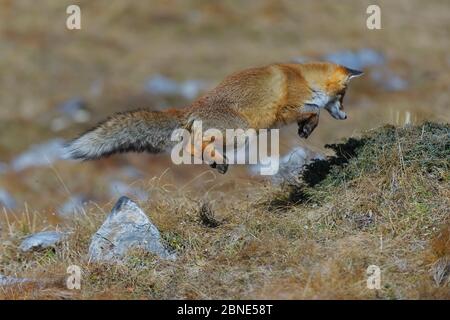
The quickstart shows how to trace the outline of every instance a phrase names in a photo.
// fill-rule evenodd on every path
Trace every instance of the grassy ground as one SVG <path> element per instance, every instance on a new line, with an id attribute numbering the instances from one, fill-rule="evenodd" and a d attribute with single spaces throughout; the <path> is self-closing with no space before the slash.
<path id="1" fill-rule="evenodd" d="M 8 162 L 32 144 L 57 136 L 69 139 L 116 111 L 144 107 L 159 108 L 163 105 L 182 106 L 190 102 L 179 98 L 163 99 L 146 94 L 142 91 L 146 80 L 157 72 L 178 80 L 195 79 L 205 80 L 211 88 L 226 75 L 243 68 L 303 57 L 318 59 L 324 54 L 340 50 L 373 48 L 386 55 L 388 68 L 408 81 L 409 87 L 401 92 L 387 92 L 366 78 L 359 79 L 352 84 L 345 100 L 349 118 L 345 123 L 323 116 L 319 127 L 306 143 L 298 140 L 295 127 L 283 131 L 282 147 L 283 152 L 298 144 L 321 150 L 324 144 L 385 123 L 403 125 L 408 117 L 412 123 L 428 120 L 450 122 L 448 112 L 450 80 L 448 51 L 450 25 L 446 15 L 448 2 L 436 0 L 424 7 L 421 1 L 380 1 L 383 29 L 370 32 L 366 27 L 366 9 L 371 1 L 347 1 L 338 5 L 333 1 L 225 1 L 217 2 L 195 0 L 185 1 L 77 1 L 82 9 L 82 30 L 69 32 L 65 27 L 65 8 L 74 1 L 42 0 L 39 6 L 29 6 L 26 0 L 0 1 L 0 34 L 3 40 L 0 85 L 6 94 L 0 95 L 0 162 Z M 111 201 L 101 187 L 85 188 L 92 183 L 98 186 L 105 185 L 105 176 L 114 174 L 123 163 L 130 163 L 138 167 L 149 179 L 170 168 L 169 174 L 182 185 L 207 170 L 186 170 L 173 165 L 167 157 L 129 156 L 111 159 L 87 166 L 57 164 L 57 168 L 71 193 L 89 193 L 100 202 Z M 51 171 L 30 170 L 24 174 L 9 173 L 0 185 L 15 195 L 19 203 L 30 203 L 34 209 L 51 213 L 57 205 L 66 200 L 67 195 Z M 73 123 L 62 131 L 52 131 L 51 122 L 58 117 L 57 105 L 73 97 L 85 99 L 93 117 L 85 124 Z M 53 198 L 43 202 L 35 193 L 36 188 L 53 193 Z M 232 170 L 228 176 L 234 180 L 249 177 L 243 170 Z"/>
<path id="2" fill-rule="evenodd" d="M 56 162 L 52 166 L 0 173 L 0 187 L 13 195 L 19 205 L 13 210 L 0 210 L 0 274 L 41 279 L 44 283 L 0 291 L 1 298 L 245 298 L 419 298 L 448 297 L 448 280 L 439 280 L 439 272 L 446 274 L 449 234 L 447 217 L 448 211 L 448 150 L 448 127 L 426 126 L 413 129 L 385 129 L 371 133 L 364 145 L 356 140 L 341 148 L 353 158 L 345 165 L 342 157 L 318 163 L 308 171 L 302 184 L 291 186 L 277 186 L 249 175 L 245 168 L 234 167 L 224 176 L 218 176 L 206 166 L 174 166 L 168 156 L 124 155 L 87 163 Z M 420 124 L 424 121 L 449 123 L 450 87 L 450 25 L 447 0 L 422 1 L 418 0 L 377 1 L 382 8 L 382 30 L 370 31 L 366 28 L 366 7 L 374 1 L 295 0 L 229 1 L 178 0 L 128 1 L 94 0 L 43 0 L 33 7 L 28 0 L 0 0 L 0 88 L 0 163 L 8 163 L 31 145 L 57 137 L 69 139 L 116 111 L 144 107 L 158 109 L 168 106 L 180 107 L 190 102 L 178 97 L 156 97 L 143 92 L 145 81 L 158 72 L 176 80 L 201 79 L 212 88 L 227 74 L 243 68 L 306 57 L 317 60 L 329 52 L 372 48 L 387 56 L 386 68 L 406 80 L 409 86 L 403 91 L 389 92 L 370 79 L 371 70 L 351 84 L 345 99 L 349 119 L 344 122 L 321 116 L 319 126 L 306 142 L 298 139 L 294 126 L 282 130 L 281 150 L 285 151 L 299 145 L 332 154 L 323 146 L 388 123 L 402 127 L 405 123 Z M 161 230 L 167 242 L 179 252 L 180 258 L 175 262 L 159 261 L 136 252 L 126 266 L 89 265 L 85 259 L 89 240 L 117 199 L 108 191 L 111 181 L 119 180 L 149 192 L 150 201 L 139 203 Z M 16 250 L 24 235 L 44 229 L 68 229 L 73 231 L 68 243 L 58 249 L 23 255 Z M 61 131 L 52 129 L 52 122 L 60 116 L 57 105 L 75 96 L 86 101 L 91 117 L 88 123 L 72 123 Z M 56 217 L 57 210 L 71 195 L 83 194 L 92 200 L 83 219 L 66 221 Z M 78 263 L 84 270 L 83 291 L 65 290 L 66 266 Z M 66 7 L 75 2 L 82 8 L 82 31 L 68 31 L 65 27 Z M 382 268 L 382 291 L 369 291 L 365 285 L 365 270 L 370 263 Z M 220 225 L 213 228 L 204 225 L 198 214 L 204 202 L 208 203 Z M 127 176 L 122 169 L 128 166 L 136 167 L 142 175 L 138 178 Z M 356 154 L 352 146 L 360 146 Z"/>
<path id="3" fill-rule="evenodd" d="M 446 15 L 448 2 L 436 0 L 425 6 L 417 0 L 379 2 L 382 9 L 382 30 L 370 31 L 365 26 L 367 1 L 346 1 L 337 5 L 335 1 L 231 1 L 215 2 L 195 0 L 185 1 L 78 1 L 82 9 L 82 31 L 68 31 L 65 27 L 65 8 L 74 1 L 43 0 L 38 6 L 29 6 L 26 0 L 0 1 L 0 34 L 2 38 L 0 86 L 5 94 L 0 95 L 0 162 L 7 163 L 31 145 L 56 137 L 70 139 L 114 112 L 143 107 L 154 108 L 170 105 L 178 107 L 190 102 L 179 98 L 163 99 L 143 93 L 145 80 L 157 72 L 178 80 L 195 79 L 205 80 L 212 88 L 226 75 L 239 69 L 302 57 L 318 59 L 321 55 L 339 50 L 373 48 L 386 55 L 388 68 L 408 81 L 408 89 L 397 92 L 385 91 L 367 77 L 355 80 L 348 91 L 345 102 L 349 119 L 343 122 L 322 115 L 319 127 L 306 142 L 298 139 L 295 127 L 282 131 L 281 148 L 283 152 L 299 145 L 322 151 L 325 144 L 386 123 L 402 125 L 406 122 L 419 123 L 424 120 L 449 122 L 450 80 L 448 49 L 450 25 Z M 20 205 L 17 211 L 36 212 L 54 221 L 55 210 L 73 194 L 84 194 L 102 205 L 111 201 L 107 186 L 110 179 L 121 178 L 121 166 L 131 164 L 143 173 L 142 182 L 161 176 L 163 181 L 181 187 L 187 184 L 205 193 L 211 184 L 195 178 L 201 174 L 214 184 L 232 184 L 236 181 L 248 182 L 249 175 L 245 169 L 233 168 L 226 177 L 214 178 L 205 167 L 186 168 L 173 165 L 167 156 L 125 155 L 87 164 L 56 163 L 54 168 L 29 169 L 24 172 L 8 172 L 0 177 L 0 188 L 6 188 Z M 81 97 L 86 101 L 92 116 L 88 124 L 73 123 L 63 131 L 52 131 L 51 122 L 60 116 L 57 109 L 59 104 L 73 97 Z M 125 183 L 140 185 L 142 181 L 129 179 Z"/>
<path id="4" fill-rule="evenodd" d="M 72 233 L 68 242 L 58 248 L 30 254 L 19 254 L 16 249 L 19 239 L 33 227 L 27 219 L 12 221 L 1 242 L 3 248 L 0 262 L 4 271 L 40 280 L 40 285 L 31 284 L 0 291 L 2 298 L 118 298 L 122 299 L 207 298 L 335 298 L 340 299 L 355 298 L 412 299 L 449 298 L 450 239 L 449 200 L 450 126 L 427 123 L 415 127 L 397 128 L 389 126 L 367 132 L 363 137 L 332 146 L 336 151 L 336 156 L 311 164 L 299 184 L 276 188 L 269 185 L 251 186 L 251 190 L 242 185 L 239 192 L 225 194 L 226 202 L 212 191 L 202 198 L 192 198 L 182 190 L 168 190 L 154 181 L 148 187 L 155 197 L 141 205 L 160 229 L 167 244 L 178 252 L 178 260 L 167 262 L 141 252 L 133 252 L 123 265 L 88 263 L 86 255 L 91 235 L 99 227 L 109 208 L 90 207 L 88 216 L 70 225 Z M 71 264 L 79 265 L 83 270 L 82 291 L 65 290 L 66 267 Z M 371 290 L 366 287 L 368 265 L 378 265 L 381 269 L 381 290 Z M 218 225 L 205 224 L 205 209 L 218 221 Z"/>

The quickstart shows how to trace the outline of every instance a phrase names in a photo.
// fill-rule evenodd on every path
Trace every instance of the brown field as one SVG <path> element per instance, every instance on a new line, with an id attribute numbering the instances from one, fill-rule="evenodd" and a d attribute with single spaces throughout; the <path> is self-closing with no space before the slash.
<path id="1" fill-rule="evenodd" d="M 0 173 L 0 187 L 13 195 L 18 205 L 14 210 L 0 208 L 0 274 L 35 279 L 38 283 L 0 288 L 0 299 L 210 299 L 214 298 L 337 299 L 450 299 L 450 253 L 448 124 L 438 131 L 421 124 L 425 121 L 448 123 L 450 119 L 450 3 L 445 0 L 424 1 L 414 0 L 378 1 L 382 10 L 382 29 L 371 31 L 366 28 L 366 8 L 372 1 L 211 1 L 137 1 L 76 1 L 82 9 L 82 30 L 68 31 L 65 27 L 66 7 L 74 1 L 58 0 L 27 1 L 23 0 L 0 0 L 0 88 L 0 163 L 8 163 L 30 146 L 56 137 L 70 139 L 114 112 L 143 107 L 156 109 L 168 106 L 182 107 L 190 102 L 179 97 L 160 97 L 145 92 L 144 84 L 152 75 L 162 74 L 178 81 L 201 79 L 212 88 L 227 74 L 246 67 L 289 61 L 301 57 L 320 59 L 323 55 L 341 50 L 375 49 L 386 56 L 386 68 L 407 81 L 407 88 L 399 91 L 387 91 L 369 77 L 377 67 L 368 69 L 365 77 L 355 80 L 346 97 L 347 121 L 336 121 L 324 113 L 317 129 L 308 140 L 299 140 L 295 126 L 282 130 L 282 151 L 288 151 L 295 145 L 330 154 L 323 146 L 386 124 L 419 126 L 381 136 L 342 171 L 353 176 L 332 175 L 320 185 L 308 188 L 308 202 L 296 196 L 299 186 L 278 185 L 251 175 L 245 167 L 232 167 L 227 175 L 221 176 L 206 166 L 174 166 L 167 155 L 127 154 L 93 162 L 78 163 L 59 161 L 51 165 Z M 109 184 L 117 179 L 148 192 L 150 200 L 138 202 L 161 232 L 168 245 L 177 251 L 177 261 L 164 261 L 140 252 L 133 252 L 123 266 L 89 263 L 86 256 L 90 239 L 118 198 L 110 195 Z M 56 249 L 24 254 L 16 250 L 21 240 L 32 231 L 71 230 L 69 241 Z M 62 130 L 51 129 L 59 114 L 56 106 L 74 97 L 80 97 L 86 101 L 91 117 L 87 123 L 71 123 Z M 85 216 L 63 221 L 56 214 L 58 207 L 75 194 L 85 194 L 90 199 Z M 66 268 L 73 263 L 83 268 L 82 291 L 68 290 L 65 286 Z M 382 289 L 369 291 L 366 286 L 366 268 L 373 264 L 380 266 L 382 273 Z M 199 217 L 199 208 L 206 200 L 221 223 L 217 228 L 204 227 Z M 123 171 L 128 166 L 139 169 L 140 177 L 131 177 Z M 405 162 L 405 154 L 411 151 L 411 162 Z M 423 170 L 432 159 L 432 171 Z M 437 272 L 443 272 L 442 280 L 436 281 Z"/>

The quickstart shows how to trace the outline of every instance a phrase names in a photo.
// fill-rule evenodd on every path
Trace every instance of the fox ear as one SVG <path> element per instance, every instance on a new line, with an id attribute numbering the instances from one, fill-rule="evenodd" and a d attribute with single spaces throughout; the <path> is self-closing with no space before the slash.
<path id="1" fill-rule="evenodd" d="M 362 76 L 364 73 L 364 72 L 352 69 L 345 67 L 346 70 L 348 74 L 348 80 L 349 80 L 356 77 Z"/>

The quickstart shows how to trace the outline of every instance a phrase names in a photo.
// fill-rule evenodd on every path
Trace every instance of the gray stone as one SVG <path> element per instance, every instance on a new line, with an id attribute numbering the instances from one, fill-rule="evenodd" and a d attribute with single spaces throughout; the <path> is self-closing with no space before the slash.
<path id="1" fill-rule="evenodd" d="M 201 91 L 205 89 L 205 85 L 203 81 L 197 80 L 188 80 L 181 83 L 179 89 L 180 95 L 184 97 L 185 99 L 190 100 L 194 99 L 199 96 Z"/>
<path id="2" fill-rule="evenodd" d="M 8 286 L 22 284 L 29 282 L 30 282 L 30 279 L 10 277 L 11 276 L 5 276 L 0 274 L 0 286 Z"/>
<path id="3" fill-rule="evenodd" d="M 301 147 L 295 147 L 288 153 L 277 160 L 275 157 L 271 157 L 270 165 L 264 166 L 267 168 L 271 166 L 275 173 L 269 177 L 276 184 L 284 182 L 297 183 L 304 166 L 309 163 L 313 160 L 323 156 L 309 149 Z M 261 174 L 261 168 L 265 167 L 261 164 L 257 164 L 259 165 L 252 166 L 251 170 L 253 174 Z M 278 167 L 277 173 L 275 171 Z"/>
<path id="4" fill-rule="evenodd" d="M 74 98 L 65 102 L 58 106 L 58 110 L 65 116 L 76 122 L 82 123 L 89 121 L 90 117 L 90 113 L 87 109 L 87 105 L 86 101 L 81 98 Z"/>
<path id="5" fill-rule="evenodd" d="M 176 81 L 169 79 L 169 78 L 162 75 L 157 74 L 148 80 L 145 86 L 145 88 L 149 93 L 157 95 L 177 95 L 179 91 L 178 83 Z"/>
<path id="6" fill-rule="evenodd" d="M 308 164 L 308 158 L 311 158 L 311 151 L 300 147 L 296 147 L 287 154 L 280 159 L 280 165 L 278 174 L 272 177 L 272 181 L 280 183 L 285 181 L 290 182 L 296 182 L 299 177 L 300 173 L 303 169 L 304 165 Z"/>
<path id="7" fill-rule="evenodd" d="M 133 248 L 139 248 L 151 253 L 155 254 L 162 258 L 170 259 L 174 259 L 175 255 L 169 252 L 162 243 L 160 234 L 158 230 L 136 203 L 124 196 L 119 199 L 109 215 L 101 227 L 94 235 L 90 244 L 89 251 L 89 256 L 91 261 L 118 262 L 125 257 L 128 251 Z"/>
<path id="8" fill-rule="evenodd" d="M 9 169 L 9 168 L 8 164 L 4 163 L 5 162 L 0 162 L 0 174 L 2 174 L 6 173 Z"/>
<path id="9" fill-rule="evenodd" d="M 149 79 L 145 85 L 145 90 L 151 94 L 155 95 L 170 96 L 181 96 L 186 99 L 189 100 L 193 99 L 199 96 L 200 92 L 205 89 L 205 83 L 202 81 L 193 79 L 184 81 L 180 83 L 160 74 L 157 74 Z"/>
<path id="10" fill-rule="evenodd" d="M 24 239 L 19 247 L 19 249 L 25 252 L 42 249 L 55 246 L 62 241 L 65 236 L 65 234 L 61 232 L 53 231 L 44 231 L 33 234 L 29 236 Z"/>
<path id="11" fill-rule="evenodd" d="M 136 198 L 140 201 L 144 201 L 148 200 L 148 193 L 140 188 L 131 186 L 121 181 L 114 181 L 110 184 L 109 188 L 109 192 L 111 197 L 119 197 L 123 195 L 131 196 Z"/>
<path id="12" fill-rule="evenodd" d="M 62 205 L 57 211 L 58 215 L 65 218 L 70 218 L 74 216 L 84 214 L 84 207 L 88 199 L 86 196 L 82 195 L 76 195 L 74 196 L 73 196 Z"/>
<path id="13" fill-rule="evenodd" d="M 382 88 L 387 91 L 395 92 L 396 91 L 402 91 L 407 89 L 409 85 L 408 82 L 396 74 L 391 70 L 385 68 L 381 69 L 377 69 L 370 73 L 370 78 Z"/>
<path id="14" fill-rule="evenodd" d="M 324 55 L 322 59 L 354 69 L 361 70 L 365 68 L 370 67 L 384 65 L 386 60 L 383 54 L 379 52 L 369 48 L 364 48 L 356 51 L 346 50 L 340 51 Z"/>
<path id="15" fill-rule="evenodd" d="M 16 208 L 17 205 L 15 200 L 6 190 L 2 189 L 0 189 L 0 208 L 3 207 L 4 207 L 11 210 Z"/>
<path id="16" fill-rule="evenodd" d="M 120 172 L 124 177 L 129 178 L 135 179 L 139 179 L 144 177 L 144 174 L 138 169 L 131 165 L 128 165 L 121 168 Z"/>
<path id="17" fill-rule="evenodd" d="M 62 153 L 64 145 L 64 140 L 60 139 L 54 139 L 44 143 L 36 145 L 31 146 L 28 150 L 24 152 L 12 160 L 11 167 L 16 171 L 20 171 L 30 167 L 39 166 L 48 166 L 58 160 L 62 159 Z"/>

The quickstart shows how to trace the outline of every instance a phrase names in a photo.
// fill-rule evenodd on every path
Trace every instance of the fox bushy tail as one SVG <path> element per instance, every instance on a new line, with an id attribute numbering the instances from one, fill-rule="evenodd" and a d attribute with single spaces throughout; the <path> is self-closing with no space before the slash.
<path id="1" fill-rule="evenodd" d="M 171 137 L 173 130 L 183 127 L 183 113 L 179 110 L 171 110 L 160 112 L 156 111 L 139 110 L 135 111 L 125 112 L 115 114 L 105 121 L 100 123 L 94 128 L 67 144 L 64 152 L 66 158 L 87 160 L 101 158 L 115 153 L 130 152 L 143 152 L 158 153 L 166 151 L 170 148 L 172 144 Z"/>

